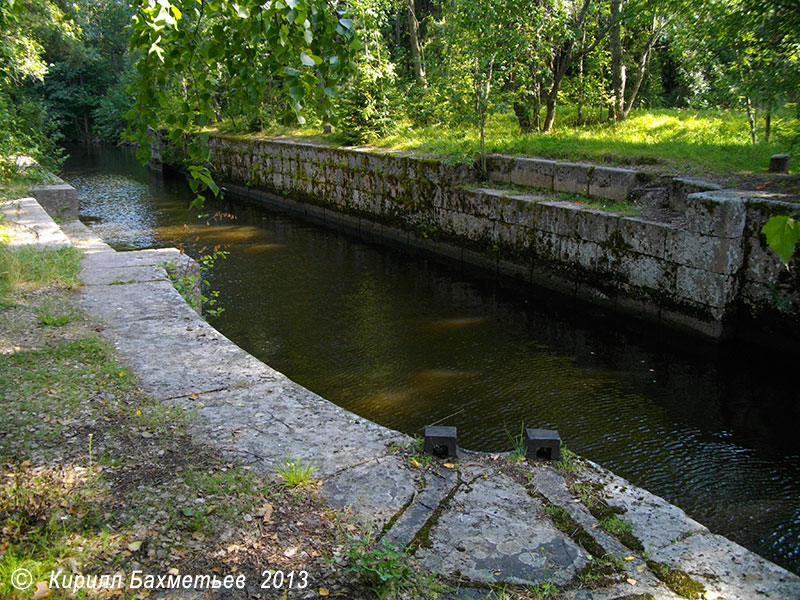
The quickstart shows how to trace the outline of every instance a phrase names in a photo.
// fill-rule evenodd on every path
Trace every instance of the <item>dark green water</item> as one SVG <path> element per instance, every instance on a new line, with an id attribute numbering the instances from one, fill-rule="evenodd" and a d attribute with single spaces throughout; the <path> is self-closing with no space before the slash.
<path id="1" fill-rule="evenodd" d="M 493 452 L 511 448 L 507 432 L 518 432 L 521 425 L 558 429 L 568 447 L 676 504 L 713 530 L 796 572 L 800 572 L 800 410 L 796 374 L 797 356 L 782 359 L 765 350 L 740 344 L 718 347 L 672 336 L 624 319 L 591 312 L 544 291 L 519 292 L 429 261 L 365 243 L 350 236 L 233 199 L 207 209 L 207 218 L 185 209 L 190 195 L 183 181 L 149 173 L 126 150 L 81 146 L 71 148 L 64 177 L 80 191 L 82 219 L 118 250 L 182 244 L 190 256 L 221 243 L 231 255 L 218 263 L 208 277 L 226 311 L 211 323 L 245 349 L 298 382 L 346 408 L 389 427 L 412 433 L 451 414 L 445 423 L 457 426 L 462 447 Z"/>

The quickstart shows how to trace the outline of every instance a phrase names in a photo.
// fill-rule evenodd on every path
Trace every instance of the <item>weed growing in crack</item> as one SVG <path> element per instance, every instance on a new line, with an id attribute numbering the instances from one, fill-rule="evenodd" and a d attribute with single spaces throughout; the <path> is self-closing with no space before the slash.
<path id="1" fill-rule="evenodd" d="M 526 457 L 525 432 L 525 425 L 524 422 L 520 425 L 519 433 L 513 433 L 504 426 L 506 436 L 512 446 L 512 450 L 509 459 L 515 462 L 520 462 L 524 461 Z"/>
<path id="2" fill-rule="evenodd" d="M 309 464 L 305 464 L 302 460 L 286 457 L 277 465 L 276 470 L 279 480 L 280 485 L 285 488 L 294 489 L 308 485 L 312 482 L 312 473 L 314 469 L 313 465 Z"/>

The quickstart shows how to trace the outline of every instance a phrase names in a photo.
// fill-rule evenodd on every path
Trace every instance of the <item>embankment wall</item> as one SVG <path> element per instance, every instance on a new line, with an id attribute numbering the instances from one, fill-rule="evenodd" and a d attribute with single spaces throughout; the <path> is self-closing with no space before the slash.
<path id="1" fill-rule="evenodd" d="M 478 184 L 469 165 L 452 165 L 443 160 L 389 151 L 332 147 L 283 139 L 260 139 L 217 136 L 210 139 L 212 162 L 218 176 L 231 190 L 259 202 L 279 205 L 374 238 L 487 270 L 526 284 L 539 285 L 611 309 L 716 340 L 737 335 L 796 344 L 800 339 L 800 286 L 796 256 L 793 269 L 786 270 L 767 246 L 761 228 L 771 214 L 800 215 L 799 205 L 780 201 L 776 195 L 730 190 L 682 179 L 653 183 L 647 175 L 633 170 L 545 160 L 494 156 L 489 161 L 488 183 Z M 639 216 L 626 216 L 587 207 L 593 199 L 618 201 L 660 192 L 665 210 L 677 217 L 664 222 Z"/>

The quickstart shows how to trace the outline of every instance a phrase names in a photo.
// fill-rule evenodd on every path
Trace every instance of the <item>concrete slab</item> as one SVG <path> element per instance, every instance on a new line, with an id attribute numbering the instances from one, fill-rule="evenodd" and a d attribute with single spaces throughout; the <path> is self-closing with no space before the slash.
<path id="1" fill-rule="evenodd" d="M 721 536 L 706 533 L 694 535 L 663 548 L 651 555 L 652 560 L 686 572 L 691 578 L 705 586 L 707 590 L 705 597 L 720 598 L 727 600 L 751 600 L 755 598 L 783 599 L 800 598 L 800 578 Z"/>
<path id="2" fill-rule="evenodd" d="M 339 510 L 349 509 L 359 521 L 375 534 L 407 505 L 419 488 L 418 474 L 408 469 L 400 457 L 391 455 L 371 459 L 350 469 L 341 472 L 323 483 L 323 493 L 328 504 Z"/>
<path id="3" fill-rule="evenodd" d="M 607 494 L 608 505 L 624 508 L 625 512 L 622 518 L 632 526 L 632 532 L 642 543 L 646 551 L 652 555 L 662 548 L 670 545 L 676 540 L 699 533 L 708 533 L 708 529 L 686 515 L 684 511 L 661 498 L 631 484 L 622 478 L 587 460 L 592 468 L 582 469 L 579 475 L 581 479 L 601 484 Z"/>
<path id="4" fill-rule="evenodd" d="M 151 265 L 145 265 L 134 267 L 122 267 L 117 269 L 99 268 L 83 268 L 80 274 L 80 278 L 83 283 L 89 286 L 102 285 L 126 285 L 135 283 L 162 282 L 167 279 L 166 271 L 162 267 Z"/>
<path id="5" fill-rule="evenodd" d="M 487 582 L 505 582 L 525 585 L 547 582 L 563 585 L 570 581 L 588 562 L 584 551 L 552 525 L 538 500 L 528 495 L 526 489 L 498 472 L 462 484 L 429 531 L 429 544 L 416 553 L 423 567 L 449 576 Z"/>
<path id="6" fill-rule="evenodd" d="M 60 225 L 61 230 L 66 234 L 75 247 L 79 248 L 84 254 L 84 256 L 101 252 L 110 253 L 114 252 L 113 248 L 104 242 L 99 238 L 79 220 L 73 220 Z"/>
<path id="7" fill-rule="evenodd" d="M 156 399 L 165 399 L 218 390 L 244 387 L 275 380 L 278 373 L 240 348 L 199 318 L 182 300 L 172 308 L 183 316 L 132 321 L 122 315 L 110 321 L 105 333 L 112 341 L 124 361 L 136 375 L 143 388 Z M 83 309 L 95 317 L 103 315 L 91 303 L 83 303 Z M 134 287 L 154 284 L 132 284 L 128 286 L 104 286 L 110 288 Z M 88 290 L 101 289 L 99 285 Z"/>
<path id="8" fill-rule="evenodd" d="M 225 450 L 241 455 L 250 462 L 259 461 L 270 471 L 278 461 L 287 458 L 299 459 L 314 466 L 316 477 L 327 477 L 359 464 L 388 454 L 391 442 L 406 443 L 411 439 L 400 433 L 385 428 L 335 405 L 276 372 L 272 380 L 255 385 L 217 391 L 201 392 L 174 400 L 178 405 L 197 414 L 197 418 L 192 425 L 196 432 Z"/>
<path id="9" fill-rule="evenodd" d="M 69 184 L 61 183 L 62 184 L 44 185 L 38 185 L 30 186 L 29 190 L 30 194 L 34 197 L 48 214 L 55 219 L 66 220 L 73 220 L 78 218 L 78 212 L 79 206 L 77 190 Z"/>
<path id="10" fill-rule="evenodd" d="M 143 320 L 164 319 L 170 320 L 191 318 L 194 313 L 186 303 L 165 275 L 160 281 L 147 280 L 137 283 L 128 283 L 123 290 L 114 285 L 91 285 L 81 291 L 81 301 L 83 306 L 111 326 L 119 325 L 127 328 L 131 322 Z M 124 270 L 83 267 L 82 276 L 91 281 L 111 280 L 125 281 Z M 144 266 L 135 268 L 142 272 L 142 269 L 156 269 L 160 267 Z"/>
<path id="11" fill-rule="evenodd" d="M 34 198 L 25 198 L 1 204 L 0 209 L 8 223 L 8 228 L 11 238 L 8 244 L 8 248 L 18 248 L 34 246 L 41 249 L 54 249 L 71 247 L 72 243 Z"/>
<path id="12" fill-rule="evenodd" d="M 163 248 L 161 249 L 151 249 L 128 252 L 103 253 L 86 256 L 83 264 L 85 268 L 118 268 L 123 267 L 146 266 L 146 265 L 155 266 L 179 260 L 181 256 L 187 256 L 181 253 L 177 248 Z"/>

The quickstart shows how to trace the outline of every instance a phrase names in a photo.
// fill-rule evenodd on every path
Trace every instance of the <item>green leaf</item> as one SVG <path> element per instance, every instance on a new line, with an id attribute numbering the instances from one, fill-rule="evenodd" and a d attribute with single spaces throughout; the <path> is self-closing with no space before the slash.
<path id="1" fill-rule="evenodd" d="M 783 264 L 787 266 L 793 255 L 797 244 L 800 239 L 800 222 L 788 216 L 774 216 L 768 220 L 762 228 L 761 231 L 766 237 L 769 246 L 776 254 Z"/>
<path id="2" fill-rule="evenodd" d="M 315 66 L 317 63 L 314 59 L 305 52 L 301 52 L 300 54 L 300 58 L 303 65 L 308 66 Z"/>

